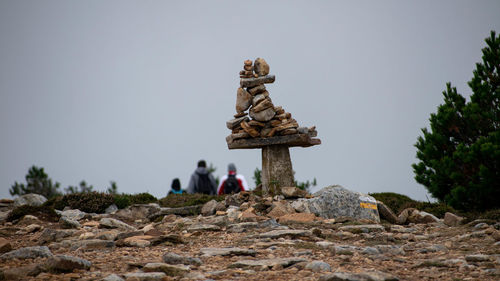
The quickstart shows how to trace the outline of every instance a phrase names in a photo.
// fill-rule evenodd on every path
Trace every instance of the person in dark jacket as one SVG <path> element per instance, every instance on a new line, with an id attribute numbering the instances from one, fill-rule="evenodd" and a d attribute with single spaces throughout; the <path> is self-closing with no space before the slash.
<path id="1" fill-rule="evenodd" d="M 202 193 L 211 195 L 215 195 L 217 191 L 217 185 L 215 180 L 212 174 L 208 171 L 206 167 L 206 163 L 203 159 L 198 162 L 198 166 L 194 173 L 191 176 L 187 189 L 187 193 L 193 194 L 194 193 Z"/>
<path id="2" fill-rule="evenodd" d="M 168 193 L 168 195 L 173 194 L 181 194 L 185 193 L 185 191 L 181 189 L 180 179 L 176 178 L 172 180 L 171 189 Z"/>

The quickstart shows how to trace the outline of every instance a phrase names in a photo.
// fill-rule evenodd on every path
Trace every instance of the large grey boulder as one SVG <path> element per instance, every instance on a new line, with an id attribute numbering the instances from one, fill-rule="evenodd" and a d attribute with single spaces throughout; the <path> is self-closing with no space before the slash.
<path id="1" fill-rule="evenodd" d="M 348 217 L 356 219 L 367 219 L 379 223 L 380 219 L 377 207 L 377 202 L 374 197 L 358 192 L 348 190 L 338 185 L 331 186 L 328 186 L 313 194 L 314 198 L 308 199 L 300 199 L 296 201 L 300 202 L 292 205 L 296 210 L 299 209 L 305 212 L 310 212 L 327 219 L 342 217 Z"/>
<path id="2" fill-rule="evenodd" d="M 38 194 L 30 193 L 31 194 L 26 194 L 14 199 L 14 206 L 17 207 L 23 205 L 36 206 L 40 206 L 45 202 L 48 200 L 43 196 Z"/>

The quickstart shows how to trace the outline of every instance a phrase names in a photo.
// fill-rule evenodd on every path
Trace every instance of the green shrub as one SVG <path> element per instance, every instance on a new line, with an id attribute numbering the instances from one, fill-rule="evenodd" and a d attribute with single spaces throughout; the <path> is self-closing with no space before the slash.
<path id="1" fill-rule="evenodd" d="M 163 207 L 169 207 L 173 208 L 180 207 L 198 205 L 203 204 L 214 199 L 217 201 L 221 201 L 225 199 L 225 196 L 209 195 L 197 193 L 193 194 L 171 194 L 159 200 L 159 204 Z"/>
<path id="2" fill-rule="evenodd" d="M 84 193 L 65 194 L 67 195 L 57 197 L 52 200 L 47 201 L 44 205 L 53 207 L 54 208 L 60 210 L 64 209 L 67 206 L 73 209 L 78 209 L 84 212 L 91 213 L 103 213 L 110 205 L 114 203 L 113 195 L 105 193 L 99 192 L 88 192 Z"/>
<path id="3" fill-rule="evenodd" d="M 7 217 L 7 221 L 12 221 L 20 219 L 26 215 L 31 215 L 35 216 L 41 220 L 56 222 L 59 220 L 60 216 L 55 212 L 54 208 L 49 207 L 44 205 L 40 206 L 35 206 L 24 205 L 17 207 L 10 212 Z"/>
<path id="4" fill-rule="evenodd" d="M 133 204 L 140 204 L 157 203 L 158 199 L 152 195 L 148 193 L 131 194 L 127 194 L 123 193 L 122 194 L 118 194 L 114 195 L 114 202 L 116 206 L 120 209 L 122 209 L 127 207 Z"/>
<path id="5" fill-rule="evenodd" d="M 130 195 L 126 194 L 118 194 L 114 195 L 114 203 L 119 209 L 123 209 L 131 205 Z"/>
<path id="6" fill-rule="evenodd" d="M 136 194 L 130 195 L 131 204 L 143 204 L 154 203 L 158 202 L 158 199 L 152 195 L 148 193 L 138 193 L 140 194 Z"/>

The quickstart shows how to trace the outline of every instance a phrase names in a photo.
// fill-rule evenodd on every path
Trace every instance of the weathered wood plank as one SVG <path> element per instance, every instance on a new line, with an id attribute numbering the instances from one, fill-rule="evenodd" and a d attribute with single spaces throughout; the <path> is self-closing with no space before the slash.
<path id="1" fill-rule="evenodd" d="M 293 147 L 298 146 L 303 147 L 307 147 L 321 144 L 321 140 L 312 138 L 306 134 L 296 134 L 294 135 L 279 136 L 264 138 L 238 139 L 226 138 L 229 149 L 247 149 L 260 148 L 272 145 L 285 145 L 289 147 Z"/>

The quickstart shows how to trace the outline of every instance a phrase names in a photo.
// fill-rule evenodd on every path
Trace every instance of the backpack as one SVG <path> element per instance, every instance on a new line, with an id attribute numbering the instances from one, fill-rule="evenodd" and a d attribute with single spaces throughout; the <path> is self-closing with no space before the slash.
<path id="1" fill-rule="evenodd" d="M 198 174 L 198 180 L 196 186 L 196 192 L 199 193 L 208 194 L 212 194 L 213 190 L 212 185 L 207 172 L 207 174 Z"/>
<path id="2" fill-rule="evenodd" d="M 225 182 L 224 187 L 224 194 L 226 194 L 237 193 L 241 191 L 237 180 L 235 175 L 228 175 L 228 177 Z"/>

